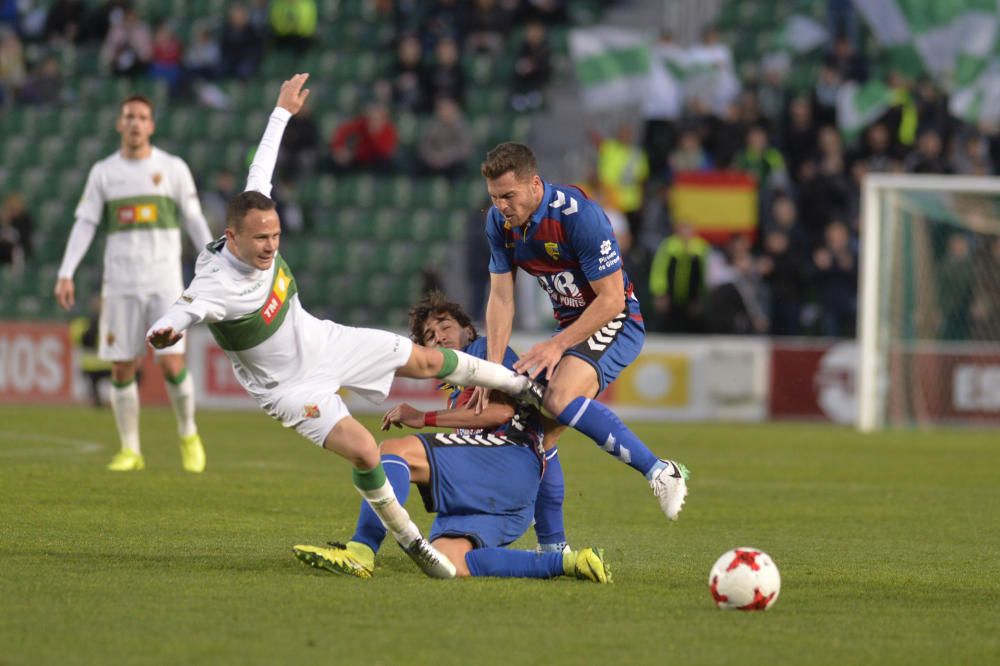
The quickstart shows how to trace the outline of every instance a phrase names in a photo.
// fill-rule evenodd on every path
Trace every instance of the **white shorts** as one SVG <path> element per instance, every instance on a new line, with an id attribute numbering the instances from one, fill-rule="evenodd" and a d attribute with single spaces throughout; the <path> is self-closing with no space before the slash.
<path id="1" fill-rule="evenodd" d="M 334 325 L 325 343 L 326 351 L 315 359 L 315 365 L 301 381 L 288 382 L 261 397 L 260 403 L 266 412 L 287 427 L 294 427 L 297 432 L 320 446 L 337 423 L 350 414 L 338 391 L 342 388 L 348 389 L 378 405 L 387 397 L 397 370 L 408 362 L 414 345 L 409 339 L 386 331 Z"/>
<path id="2" fill-rule="evenodd" d="M 131 361 L 143 357 L 146 353 L 147 345 L 145 335 L 151 325 L 157 321 L 178 298 L 180 291 L 172 290 L 149 294 L 138 294 L 105 296 L 102 305 L 99 328 L 99 343 L 98 356 L 105 361 Z M 183 337 L 177 344 L 154 352 L 157 356 L 185 353 L 186 342 Z"/>

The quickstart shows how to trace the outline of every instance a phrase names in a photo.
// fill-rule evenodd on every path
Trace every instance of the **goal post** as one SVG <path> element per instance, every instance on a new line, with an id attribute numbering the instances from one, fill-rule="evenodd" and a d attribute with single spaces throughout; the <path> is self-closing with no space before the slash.
<path id="1" fill-rule="evenodd" d="M 857 370 L 858 426 L 864 432 L 892 426 L 967 425 L 1000 425 L 1000 178 L 934 175 L 871 174 L 863 182 L 858 332 L 859 361 Z"/>

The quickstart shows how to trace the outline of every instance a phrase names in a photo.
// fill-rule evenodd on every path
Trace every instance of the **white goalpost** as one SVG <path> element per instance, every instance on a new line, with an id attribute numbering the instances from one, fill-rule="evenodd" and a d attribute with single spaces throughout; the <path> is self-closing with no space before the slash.
<path id="1" fill-rule="evenodd" d="M 858 333 L 859 350 L 857 427 L 863 431 L 873 431 L 893 426 L 977 425 L 1000 426 L 1000 178 L 933 175 L 873 174 L 865 179 L 862 196 L 861 245 Z"/>

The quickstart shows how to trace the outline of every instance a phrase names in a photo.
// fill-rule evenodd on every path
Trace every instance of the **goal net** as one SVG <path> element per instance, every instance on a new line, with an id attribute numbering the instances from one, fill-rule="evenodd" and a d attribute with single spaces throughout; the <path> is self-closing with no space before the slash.
<path id="1" fill-rule="evenodd" d="M 867 431 L 894 426 L 970 425 L 1000 426 L 1000 179 L 972 177 L 880 174 L 869 176 L 864 183 L 861 240 L 862 258 L 859 309 L 858 427 Z"/>

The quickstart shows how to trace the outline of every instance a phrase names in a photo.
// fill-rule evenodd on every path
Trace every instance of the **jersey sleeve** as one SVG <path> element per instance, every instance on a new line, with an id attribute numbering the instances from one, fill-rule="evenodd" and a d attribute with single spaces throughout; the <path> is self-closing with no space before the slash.
<path id="1" fill-rule="evenodd" d="M 589 281 L 593 282 L 614 273 L 622 268 L 622 261 L 619 248 L 609 221 L 599 206 L 593 204 L 581 208 L 572 224 L 567 225 L 567 232 L 584 274 Z"/>
<path id="2" fill-rule="evenodd" d="M 225 320 L 227 313 L 227 300 L 224 285 L 217 272 L 208 272 L 198 273 L 181 295 L 155 323 L 151 326 L 147 335 L 154 330 L 169 327 L 180 332 L 200 322 L 212 323 Z"/>
<path id="3" fill-rule="evenodd" d="M 202 210 L 194 180 L 188 165 L 181 159 L 177 157 L 178 187 L 178 200 L 184 220 L 185 229 L 196 250 L 201 251 L 206 245 L 212 241 L 212 236 Z"/>
<path id="4" fill-rule="evenodd" d="M 78 221 L 96 226 L 100 223 L 104 210 L 105 201 L 101 185 L 101 177 L 98 163 L 91 168 L 82 194 L 75 210 L 74 217 Z"/>
<path id="5" fill-rule="evenodd" d="M 270 115 L 267 126 L 255 153 L 253 161 L 250 167 L 248 179 L 245 191 L 256 191 L 270 197 L 272 186 L 272 178 L 284 130 L 291 115 L 289 111 L 277 106 Z"/>
<path id="6" fill-rule="evenodd" d="M 512 272 L 511 258 L 505 245 L 505 236 L 502 219 L 494 206 L 487 214 L 486 232 L 489 243 L 490 251 L 489 272 L 499 274 Z"/>

